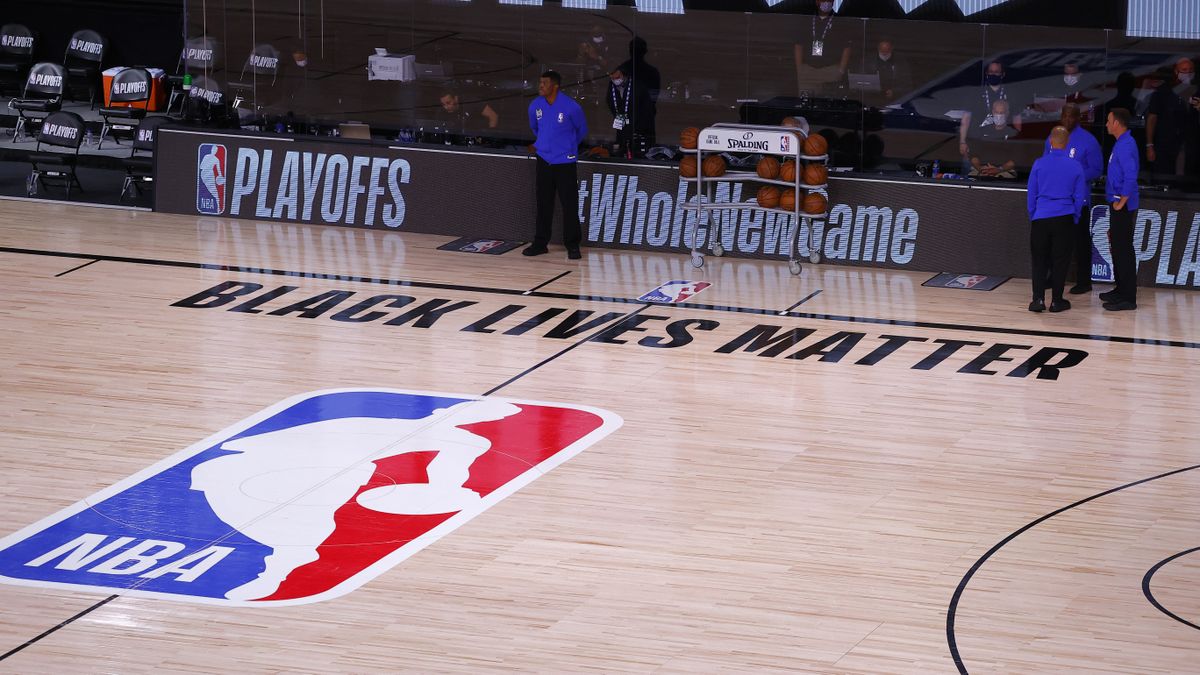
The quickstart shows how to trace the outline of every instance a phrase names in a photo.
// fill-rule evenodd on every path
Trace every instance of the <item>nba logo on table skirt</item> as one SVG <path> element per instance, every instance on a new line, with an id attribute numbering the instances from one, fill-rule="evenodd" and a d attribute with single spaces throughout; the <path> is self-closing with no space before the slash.
<path id="1" fill-rule="evenodd" d="M 223 144 L 205 143 L 199 145 L 197 161 L 197 211 L 202 214 L 217 215 L 224 213 L 225 207 L 226 170 L 226 148 Z"/>
<path id="2" fill-rule="evenodd" d="M 600 409 L 498 398 L 379 389 L 312 392 L 282 401 L 142 471 L 0 541 L 0 582 L 247 606 L 306 603 L 340 596 L 376 577 L 621 426 L 621 418 Z"/>

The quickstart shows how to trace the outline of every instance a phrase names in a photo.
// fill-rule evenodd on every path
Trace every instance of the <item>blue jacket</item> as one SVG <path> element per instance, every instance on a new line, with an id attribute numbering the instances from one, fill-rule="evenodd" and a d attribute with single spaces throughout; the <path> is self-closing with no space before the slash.
<path id="1" fill-rule="evenodd" d="M 1128 200 L 1124 208 L 1132 211 L 1139 208 L 1137 181 L 1139 166 L 1138 150 L 1130 132 L 1126 131 L 1117 140 L 1114 146 L 1109 160 L 1106 185 L 1106 200 L 1110 205 L 1116 203 L 1122 197 L 1127 196 Z"/>
<path id="2" fill-rule="evenodd" d="M 1081 126 L 1077 126 L 1070 134 L 1066 150 L 1068 155 L 1077 161 L 1083 167 L 1085 180 L 1090 183 L 1098 178 L 1103 172 L 1103 162 L 1101 146 L 1095 137 Z M 1048 137 L 1045 143 L 1045 155 L 1049 154 L 1051 149 Z"/>
<path id="3" fill-rule="evenodd" d="M 532 101 L 528 110 L 530 126 L 536 137 L 534 144 L 538 155 L 548 163 L 557 164 L 571 163 L 577 160 L 578 147 L 587 136 L 587 124 L 583 111 L 575 100 L 559 91 L 552 105 L 541 95 Z"/>
<path id="4" fill-rule="evenodd" d="M 1030 218 L 1034 220 L 1069 215 L 1077 222 L 1080 213 L 1088 200 L 1088 190 L 1083 170 L 1078 161 L 1071 158 L 1066 149 L 1056 150 L 1052 149 L 1049 154 L 1035 161 L 1028 180 L 1027 199 L 1027 206 Z"/>

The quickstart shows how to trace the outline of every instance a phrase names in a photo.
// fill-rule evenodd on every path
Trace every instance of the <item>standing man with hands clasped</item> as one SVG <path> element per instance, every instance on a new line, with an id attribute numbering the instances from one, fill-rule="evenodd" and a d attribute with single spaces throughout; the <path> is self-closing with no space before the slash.
<path id="1" fill-rule="evenodd" d="M 1031 244 L 1033 297 L 1028 309 L 1033 312 L 1045 311 L 1045 293 L 1048 275 L 1052 294 L 1049 312 L 1060 312 L 1070 309 L 1071 303 L 1062 296 L 1072 250 L 1073 231 L 1088 198 L 1088 191 L 1083 168 L 1066 150 L 1071 134 L 1064 126 L 1057 126 L 1050 132 L 1050 152 L 1035 162 L 1028 179 L 1027 206 L 1031 221 L 1030 240 Z"/>
<path id="2" fill-rule="evenodd" d="M 536 181 L 536 228 L 533 243 L 521 252 L 526 256 L 535 256 L 547 253 L 551 235 L 556 193 L 563 210 L 563 242 L 571 260 L 581 259 L 580 247 L 582 235 L 578 214 L 578 185 L 576 164 L 579 144 L 587 137 L 587 125 L 583 111 L 576 101 L 560 91 L 561 76 L 553 70 L 546 70 L 539 79 L 539 96 L 528 106 L 529 122 L 536 139 L 534 145 L 537 156 Z"/>
<path id="3" fill-rule="evenodd" d="M 1136 275 L 1137 267 L 1133 242 L 1136 213 L 1139 205 L 1137 179 L 1139 168 L 1138 150 L 1129 130 L 1130 112 L 1120 107 L 1109 111 L 1105 128 L 1116 140 L 1109 160 L 1106 185 L 1106 200 L 1110 207 L 1110 222 L 1109 233 L 1116 288 L 1109 292 L 1100 294 L 1104 309 L 1111 311 L 1136 310 Z"/>

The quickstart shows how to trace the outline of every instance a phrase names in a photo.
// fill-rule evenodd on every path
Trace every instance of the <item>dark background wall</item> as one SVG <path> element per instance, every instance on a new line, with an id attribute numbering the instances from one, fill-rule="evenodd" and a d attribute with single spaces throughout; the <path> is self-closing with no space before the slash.
<path id="1" fill-rule="evenodd" d="M 11 0 L 4 3 L 0 18 L 1 22 L 24 24 L 38 34 L 35 59 L 60 63 L 72 33 L 81 29 L 94 29 L 109 40 L 109 53 L 105 58 L 105 64 L 165 66 L 177 62 L 182 44 L 184 2 L 180 0 L 42 0 L 25 1 Z"/>

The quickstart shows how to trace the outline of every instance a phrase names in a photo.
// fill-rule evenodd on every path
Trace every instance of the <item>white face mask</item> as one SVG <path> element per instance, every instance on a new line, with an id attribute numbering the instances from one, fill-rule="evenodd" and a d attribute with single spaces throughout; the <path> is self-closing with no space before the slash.
<path id="1" fill-rule="evenodd" d="M 890 53 L 886 54 L 882 53 L 879 53 L 878 56 L 880 60 L 885 61 L 889 61 L 892 55 Z"/>
<path id="2" fill-rule="evenodd" d="M 819 10 L 823 13 L 828 13 L 832 11 L 833 7 L 833 2 L 820 2 L 819 5 Z"/>
<path id="3" fill-rule="evenodd" d="M 604 36 L 600 35 L 598 36 L 593 36 L 592 38 L 593 42 L 597 43 L 598 44 L 602 44 L 605 40 Z"/>
<path id="4" fill-rule="evenodd" d="M 1068 74 L 1069 75 L 1064 75 L 1064 83 L 1068 86 L 1074 86 L 1078 84 L 1080 80 L 1080 76 Z"/>
<path id="5" fill-rule="evenodd" d="M 306 67 L 308 62 L 307 59 L 304 59 L 296 61 L 296 65 L 300 67 Z"/>
<path id="6" fill-rule="evenodd" d="M 1185 85 L 1190 85 L 1194 77 L 1194 73 L 1179 73 L 1178 77 L 1181 83 Z"/>
<path id="7" fill-rule="evenodd" d="M 613 80 L 612 81 L 613 85 L 617 87 L 621 87 L 624 83 L 624 79 L 615 79 Z"/>

